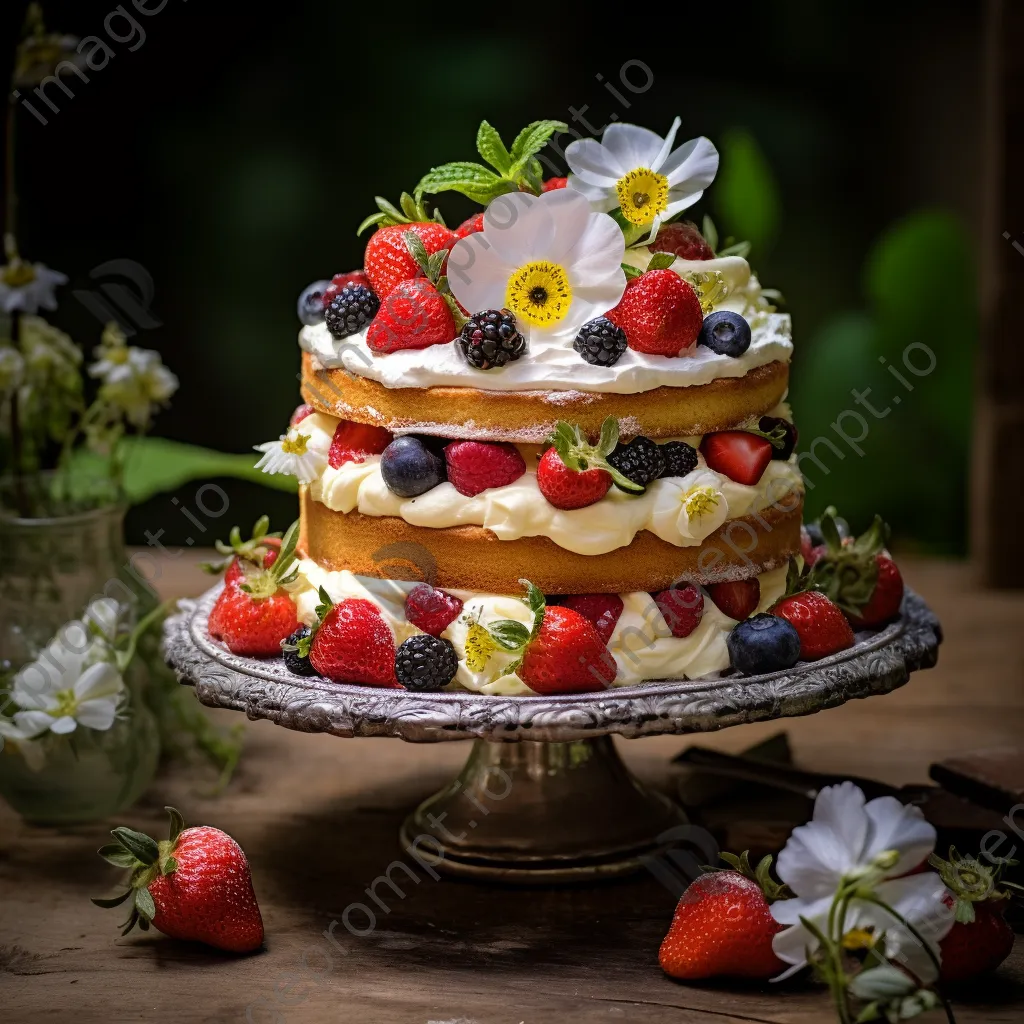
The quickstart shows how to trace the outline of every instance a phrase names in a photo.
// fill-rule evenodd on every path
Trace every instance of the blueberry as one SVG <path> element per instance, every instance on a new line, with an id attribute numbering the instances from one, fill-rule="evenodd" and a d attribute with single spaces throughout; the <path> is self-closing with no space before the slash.
<path id="1" fill-rule="evenodd" d="M 313 326 L 324 321 L 324 310 L 322 302 L 322 297 L 325 289 L 332 283 L 328 280 L 320 280 L 311 284 L 300 294 L 297 305 L 297 313 L 300 320 L 305 326 Z"/>
<path id="2" fill-rule="evenodd" d="M 800 639 L 795 627 L 786 620 L 774 615 L 762 613 L 740 622 L 727 637 L 727 646 L 732 667 L 745 674 L 752 675 L 777 671 L 789 668 L 796 664 L 800 655 Z"/>
<path id="3" fill-rule="evenodd" d="M 434 452 L 419 438 L 409 435 L 399 437 L 390 443 L 381 455 L 381 473 L 387 488 L 401 497 L 414 497 L 426 492 L 446 479 L 445 460 Z"/>
<path id="4" fill-rule="evenodd" d="M 749 348 L 751 341 L 751 333 L 749 325 L 743 317 L 735 312 L 722 310 L 710 314 L 704 318 L 698 342 L 716 353 L 733 357 L 741 356 Z"/>
<path id="5" fill-rule="evenodd" d="M 307 657 L 302 657 L 297 650 L 288 649 L 297 646 L 300 640 L 310 636 L 311 630 L 309 626 L 303 625 L 289 636 L 282 647 L 282 655 L 286 666 L 292 673 L 303 676 L 314 676 L 318 674 Z"/>

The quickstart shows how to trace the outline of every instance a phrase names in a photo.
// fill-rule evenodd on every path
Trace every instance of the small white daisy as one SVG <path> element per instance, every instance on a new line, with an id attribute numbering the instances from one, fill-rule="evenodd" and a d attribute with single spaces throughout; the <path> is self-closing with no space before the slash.
<path id="1" fill-rule="evenodd" d="M 263 453 L 255 467 L 270 475 L 279 474 L 295 476 L 300 484 L 309 484 L 320 477 L 327 465 L 326 454 L 310 446 L 311 434 L 301 432 L 301 422 L 278 439 L 255 446 L 255 450 Z"/>
<path id="2" fill-rule="evenodd" d="M 68 279 L 64 274 L 51 270 L 41 263 L 32 264 L 15 257 L 0 269 L 0 307 L 6 313 L 18 312 L 35 315 L 40 309 L 53 310 L 57 308 L 55 289 L 67 283 Z"/>

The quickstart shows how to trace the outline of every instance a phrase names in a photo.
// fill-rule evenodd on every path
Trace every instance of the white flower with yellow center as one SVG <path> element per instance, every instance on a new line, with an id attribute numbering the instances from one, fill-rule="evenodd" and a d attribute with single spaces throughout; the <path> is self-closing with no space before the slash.
<path id="1" fill-rule="evenodd" d="M 57 308 L 55 291 L 58 286 L 66 284 L 68 279 L 64 274 L 51 270 L 41 263 L 29 263 L 15 256 L 7 264 L 0 268 L 0 307 L 6 314 L 17 311 L 34 315 L 39 309 L 52 310 Z"/>
<path id="2" fill-rule="evenodd" d="M 105 328 L 101 345 L 95 349 L 97 361 L 89 367 L 89 375 L 101 381 L 100 396 L 122 411 L 131 424 L 141 429 L 148 425 L 156 409 L 167 402 L 180 385 L 178 379 L 162 362 L 158 352 L 127 346 L 125 335 L 114 322 Z"/>
<path id="3" fill-rule="evenodd" d="M 729 515 L 729 503 L 721 488 L 721 481 L 717 475 L 709 470 L 699 468 L 682 478 L 667 478 L 660 481 L 651 520 L 653 530 L 662 539 L 677 543 L 681 540 L 703 540 L 721 526 Z"/>
<path id="4" fill-rule="evenodd" d="M 452 249 L 448 261 L 448 282 L 457 300 L 471 313 L 506 307 L 513 313 L 527 339 L 574 337 L 584 323 L 616 306 L 625 288 L 625 277 L 621 268 L 625 241 L 617 223 L 605 214 L 592 211 L 588 202 L 579 194 L 562 188 L 538 196 L 517 192 L 505 194 L 491 202 L 484 214 L 484 229 L 459 241 Z"/>
<path id="5" fill-rule="evenodd" d="M 665 138 L 645 128 L 625 123 L 610 124 L 604 131 L 602 141 L 583 139 L 572 142 L 564 153 L 571 172 L 567 186 L 585 196 L 596 210 L 608 212 L 618 208 L 629 223 L 639 228 L 650 227 L 651 239 L 655 236 L 661 223 L 696 203 L 717 174 L 719 155 L 714 145 L 704 136 L 691 140 L 676 149 L 672 149 L 680 122 L 677 116 Z"/>
<path id="6" fill-rule="evenodd" d="M 308 484 L 318 479 L 327 466 L 327 453 L 316 444 L 311 444 L 314 434 L 301 432 L 302 422 L 276 440 L 256 446 L 254 450 L 263 453 L 255 467 L 270 475 L 278 474 L 295 476 L 300 484 Z"/>

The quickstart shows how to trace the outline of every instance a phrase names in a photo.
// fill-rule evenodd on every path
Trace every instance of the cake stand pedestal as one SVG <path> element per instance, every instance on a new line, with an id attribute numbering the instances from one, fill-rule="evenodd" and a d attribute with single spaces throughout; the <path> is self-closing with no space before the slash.
<path id="1" fill-rule="evenodd" d="M 441 872 L 515 882 L 564 882 L 630 873 L 678 838 L 685 814 L 664 796 L 647 788 L 629 773 L 612 744 L 612 734 L 632 738 L 659 734 L 704 732 L 744 723 L 812 713 L 855 699 L 886 693 L 904 684 L 912 671 L 935 665 L 941 632 L 938 621 L 918 594 L 906 592 L 900 619 L 879 632 L 858 634 L 856 645 L 848 651 L 783 672 L 750 677 L 730 675 L 717 679 L 656 681 L 602 692 L 548 697 L 491 697 L 468 692 L 419 693 L 354 686 L 290 674 L 280 659 L 256 660 L 234 655 L 207 635 L 207 617 L 222 587 L 220 583 L 198 599 L 182 601 L 165 625 L 164 654 L 182 682 L 193 685 L 202 704 L 244 711 L 251 720 L 267 719 L 294 730 L 347 737 L 390 736 L 413 742 L 476 740 L 461 775 L 411 813 L 401 829 L 402 847 Z"/>

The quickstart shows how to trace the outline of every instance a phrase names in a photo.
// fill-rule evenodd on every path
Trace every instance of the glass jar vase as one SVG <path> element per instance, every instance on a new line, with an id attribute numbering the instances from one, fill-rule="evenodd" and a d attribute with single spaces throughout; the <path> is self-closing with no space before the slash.
<path id="1" fill-rule="evenodd" d="M 129 666 L 115 667 L 117 646 L 156 601 L 146 585 L 131 574 L 123 533 L 125 506 L 109 481 L 70 482 L 54 473 L 0 481 L 0 741 L 0 794 L 27 822 L 59 824 L 100 820 L 132 805 L 153 779 L 159 757 L 159 737 L 155 719 L 145 699 L 147 672 L 137 657 Z M 100 676 L 100 688 L 89 693 L 88 681 Z M 105 674 L 96 664 L 111 663 Z"/>

